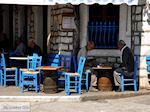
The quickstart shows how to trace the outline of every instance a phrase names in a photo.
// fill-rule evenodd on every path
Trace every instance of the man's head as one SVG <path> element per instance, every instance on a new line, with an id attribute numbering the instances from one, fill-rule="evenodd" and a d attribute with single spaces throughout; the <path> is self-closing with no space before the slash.
<path id="1" fill-rule="evenodd" d="M 118 45 L 118 49 L 121 50 L 126 44 L 123 40 L 119 40 Z"/>
<path id="2" fill-rule="evenodd" d="M 35 44 L 35 42 L 33 38 L 30 38 L 28 41 L 28 46 L 32 48 L 34 48 Z"/>
<path id="3" fill-rule="evenodd" d="M 90 50 L 94 49 L 94 45 L 95 46 L 93 41 L 88 41 L 87 45 L 87 49 Z"/>

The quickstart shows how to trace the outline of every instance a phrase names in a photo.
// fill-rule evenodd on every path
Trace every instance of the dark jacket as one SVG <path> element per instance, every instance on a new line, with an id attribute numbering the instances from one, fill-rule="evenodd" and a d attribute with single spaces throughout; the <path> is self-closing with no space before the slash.
<path id="1" fill-rule="evenodd" d="M 122 62 L 121 67 L 125 67 L 126 68 L 128 72 L 133 72 L 134 70 L 134 58 L 133 54 L 130 49 L 131 48 L 127 47 L 123 50 L 122 57 Z"/>
<path id="2" fill-rule="evenodd" d="M 27 52 L 27 54 L 31 56 L 32 55 L 34 54 L 32 53 L 36 53 L 40 56 L 42 56 L 42 52 L 40 47 L 37 45 L 35 45 L 34 48 L 32 48 L 28 47 Z"/>

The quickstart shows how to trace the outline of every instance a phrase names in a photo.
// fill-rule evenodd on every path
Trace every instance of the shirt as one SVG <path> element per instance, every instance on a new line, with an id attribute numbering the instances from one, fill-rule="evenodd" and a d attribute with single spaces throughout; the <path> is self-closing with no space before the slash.
<path id="1" fill-rule="evenodd" d="M 25 43 L 20 43 L 17 47 L 15 51 L 14 52 L 15 55 L 21 56 L 25 55 L 26 48 L 24 44 Z"/>

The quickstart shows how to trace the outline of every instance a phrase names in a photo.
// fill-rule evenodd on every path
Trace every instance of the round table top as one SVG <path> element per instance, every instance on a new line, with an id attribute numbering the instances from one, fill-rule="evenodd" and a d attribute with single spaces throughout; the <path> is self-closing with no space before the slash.
<path id="1" fill-rule="evenodd" d="M 27 57 L 9 57 L 9 59 L 18 60 L 27 60 Z"/>
<path id="2" fill-rule="evenodd" d="M 92 69 L 101 70 L 107 69 L 106 70 L 108 69 L 111 70 L 113 68 L 110 66 L 98 66 L 96 67 L 92 67 Z"/>

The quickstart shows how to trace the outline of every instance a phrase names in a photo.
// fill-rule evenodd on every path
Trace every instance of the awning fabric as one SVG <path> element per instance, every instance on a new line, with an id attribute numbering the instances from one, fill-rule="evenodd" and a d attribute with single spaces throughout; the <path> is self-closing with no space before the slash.
<path id="1" fill-rule="evenodd" d="M 75 5 L 83 3 L 88 4 L 86 5 L 97 3 L 101 5 L 105 5 L 109 3 L 110 3 L 114 4 L 119 5 L 123 3 L 125 3 L 129 5 L 136 5 L 138 4 L 138 0 L 0 0 L 0 3 L 5 4 L 17 4 L 32 5 L 55 5 L 57 3 L 59 4 L 63 4 L 70 3 Z"/>

